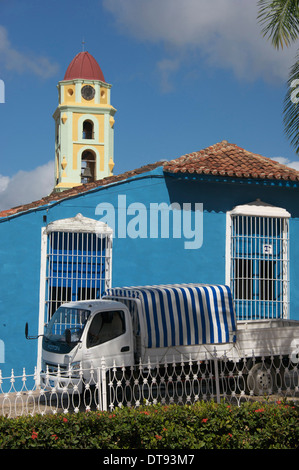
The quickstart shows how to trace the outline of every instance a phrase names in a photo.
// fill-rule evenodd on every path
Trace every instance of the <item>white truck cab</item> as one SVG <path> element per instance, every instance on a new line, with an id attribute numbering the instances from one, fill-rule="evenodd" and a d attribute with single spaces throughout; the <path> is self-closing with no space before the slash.
<path id="1" fill-rule="evenodd" d="M 43 337 L 42 350 L 42 369 L 41 380 L 43 385 L 54 386 L 58 389 L 66 386 L 69 378 L 74 385 L 74 380 L 78 374 L 79 369 L 88 371 L 92 368 L 96 370 L 101 367 L 101 360 L 105 356 L 105 363 L 109 368 L 115 363 L 129 366 L 133 365 L 134 359 L 132 323 L 130 313 L 126 306 L 120 302 L 107 300 L 82 301 L 66 303 L 59 307 L 46 327 Z M 60 374 L 56 374 L 59 366 Z"/>

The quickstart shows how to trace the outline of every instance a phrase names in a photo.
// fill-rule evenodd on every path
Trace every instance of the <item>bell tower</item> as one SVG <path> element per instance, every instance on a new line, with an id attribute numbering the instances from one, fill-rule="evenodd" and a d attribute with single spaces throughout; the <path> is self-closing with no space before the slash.
<path id="1" fill-rule="evenodd" d="M 91 54 L 85 51 L 77 54 L 68 67 L 63 80 L 58 83 L 59 104 L 53 115 L 55 122 L 55 186 L 54 191 L 62 191 L 86 183 L 91 182 L 112 175 L 114 164 L 114 115 L 116 110 L 110 103 L 111 84 L 106 83 L 100 66 Z"/>

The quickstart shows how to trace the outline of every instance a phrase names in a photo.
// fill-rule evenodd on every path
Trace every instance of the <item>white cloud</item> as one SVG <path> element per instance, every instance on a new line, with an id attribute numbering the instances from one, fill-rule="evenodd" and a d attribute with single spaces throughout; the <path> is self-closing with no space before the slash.
<path id="1" fill-rule="evenodd" d="M 299 171 L 299 158 L 298 161 L 292 161 L 285 157 L 275 157 L 271 159 L 285 165 L 291 168 L 295 169 Z"/>
<path id="2" fill-rule="evenodd" d="M 188 55 L 188 51 L 198 51 L 198 64 L 203 64 L 199 59 L 204 59 L 205 63 L 213 67 L 231 69 L 239 79 L 250 81 L 261 78 L 267 82 L 285 81 L 288 75 L 289 67 L 295 59 L 295 47 L 277 51 L 268 40 L 262 37 L 261 28 L 257 20 L 257 0 L 215 0 L 211 1 L 203 0 L 104 0 L 104 7 L 114 15 L 117 25 L 124 33 L 132 36 L 139 40 L 155 43 L 164 43 L 168 54 L 171 53 L 183 62 Z"/>
<path id="3" fill-rule="evenodd" d="M 10 179 L 9 177 L 0 175 L 0 195 L 1 197 L 1 192 L 5 191 L 9 183 Z"/>
<path id="4" fill-rule="evenodd" d="M 167 58 L 162 60 L 157 63 L 157 67 L 161 76 L 161 81 L 160 85 L 163 92 L 168 92 L 173 91 L 174 87 L 171 81 L 171 80 L 170 76 L 174 74 L 178 69 L 180 65 L 180 63 L 178 59 L 169 59 Z"/>
<path id="5" fill-rule="evenodd" d="M 37 56 L 34 54 L 27 55 L 19 51 L 13 46 L 9 40 L 6 28 L 0 25 L 0 62 L 5 69 L 21 73 L 28 72 L 45 79 L 51 77 L 56 74 L 59 68 L 57 63 L 51 62 L 47 57 L 41 56 Z"/>
<path id="6" fill-rule="evenodd" d="M 31 171 L 20 171 L 11 177 L 4 176 L 0 175 L 0 210 L 10 209 L 11 208 L 38 200 L 48 195 L 53 190 L 54 182 L 54 162 L 51 161 L 46 164 L 38 167 Z"/>

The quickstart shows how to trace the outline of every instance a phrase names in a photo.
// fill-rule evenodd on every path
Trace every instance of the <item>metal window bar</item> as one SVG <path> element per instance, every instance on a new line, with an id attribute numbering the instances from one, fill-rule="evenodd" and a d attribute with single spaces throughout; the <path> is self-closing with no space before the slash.
<path id="1" fill-rule="evenodd" d="M 246 320 L 280 318 L 288 318 L 288 297 L 289 281 L 288 277 L 289 255 L 289 239 L 288 218 L 246 216 L 242 215 L 233 215 L 231 226 L 231 268 L 230 273 L 232 289 L 235 301 L 237 317 L 240 320 Z"/>
<path id="2" fill-rule="evenodd" d="M 111 286 L 111 265 L 112 243 L 109 235 L 104 234 L 65 232 L 51 232 L 48 236 L 46 282 L 46 323 L 50 319 L 61 303 L 69 301 L 84 300 L 92 299 L 101 297 L 104 291 Z"/>

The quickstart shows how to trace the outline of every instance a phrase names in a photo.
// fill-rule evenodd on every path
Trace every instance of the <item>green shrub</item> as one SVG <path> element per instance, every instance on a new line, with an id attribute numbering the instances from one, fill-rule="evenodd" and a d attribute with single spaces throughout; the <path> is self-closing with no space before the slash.
<path id="1" fill-rule="evenodd" d="M 33 448 L 56 449 L 204 449 L 294 449 L 298 447 L 299 430 L 298 419 L 298 405 L 277 402 L 276 404 L 244 403 L 240 407 L 231 406 L 226 403 L 201 402 L 196 404 L 183 406 L 175 405 L 165 406 L 161 405 L 142 407 L 136 409 L 128 408 L 117 409 L 111 412 L 90 412 L 74 414 L 37 415 L 10 419 L 5 417 L 0 417 L 0 449 L 28 449 Z"/>

